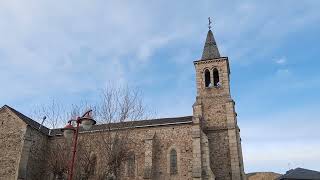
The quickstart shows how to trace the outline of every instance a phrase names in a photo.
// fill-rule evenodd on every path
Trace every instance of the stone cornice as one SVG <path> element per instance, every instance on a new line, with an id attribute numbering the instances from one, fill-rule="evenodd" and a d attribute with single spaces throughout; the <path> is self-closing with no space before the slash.
<path id="1" fill-rule="evenodd" d="M 194 64 L 205 64 L 213 62 L 221 62 L 229 59 L 227 58 L 229 57 L 220 57 L 220 58 L 205 60 L 198 60 L 194 61 Z"/>
<path id="2" fill-rule="evenodd" d="M 202 96 L 202 94 L 197 96 L 196 99 L 212 98 L 215 97 L 228 97 L 229 98 L 228 101 L 233 101 L 230 95 L 231 94 L 226 93 L 220 94 L 209 94 L 209 95 L 204 93 Z"/>
<path id="3" fill-rule="evenodd" d="M 212 127 L 204 129 L 205 132 L 209 132 L 222 131 L 234 129 L 238 129 L 240 128 L 236 125 L 231 126 L 230 124 L 230 126 L 226 126 L 216 127 Z"/>

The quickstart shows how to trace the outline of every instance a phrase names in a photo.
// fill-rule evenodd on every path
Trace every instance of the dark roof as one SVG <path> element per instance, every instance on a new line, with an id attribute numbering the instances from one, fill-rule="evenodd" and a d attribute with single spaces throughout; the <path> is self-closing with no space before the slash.
<path id="1" fill-rule="evenodd" d="M 4 105 L 4 107 L 8 108 L 10 110 L 22 120 L 28 125 L 35 129 L 39 130 L 40 124 L 34 120 L 32 120 L 32 119 L 28 117 L 16 110 L 7 105 Z M 47 127 L 43 126 L 41 126 L 40 132 L 45 133 L 43 134 L 47 134 L 49 133 L 49 129 Z"/>
<path id="2" fill-rule="evenodd" d="M 220 54 L 216 43 L 215 39 L 211 30 L 209 30 L 207 34 L 206 41 L 204 46 L 203 53 L 201 59 L 201 60 L 205 60 L 212 59 L 220 58 Z"/>
<path id="3" fill-rule="evenodd" d="M 103 124 L 94 125 L 88 132 L 106 130 L 106 129 L 115 130 L 131 128 L 135 128 L 152 127 L 160 126 L 173 125 L 187 124 L 192 123 L 192 116 L 186 116 L 182 117 L 166 118 L 157 119 L 145 120 L 135 121 L 131 121 L 119 123 L 115 123 Z M 51 134 L 54 135 L 62 134 L 61 129 L 53 129 Z M 81 128 L 79 132 L 86 132 L 85 130 Z"/>
<path id="4" fill-rule="evenodd" d="M 174 125 L 192 123 L 192 116 L 183 116 L 185 117 L 164 118 L 146 120 L 136 121 L 131 121 L 119 123 L 101 124 L 95 125 L 88 131 L 98 131 L 106 129 L 112 129 L 110 130 L 121 129 L 132 128 L 153 127 L 157 126 Z M 7 105 L 3 106 L 7 108 L 10 110 L 28 125 L 35 129 L 39 130 L 40 124 L 16 110 Z M 61 132 L 61 128 L 59 129 L 50 129 L 44 126 L 41 126 L 40 132 L 44 133 L 44 134 L 52 136 L 53 135 L 62 134 Z M 85 130 L 81 128 L 79 132 L 85 132 Z"/>
<path id="5" fill-rule="evenodd" d="M 297 169 L 292 169 L 286 172 L 287 173 L 283 175 L 278 178 L 278 180 L 291 179 L 308 180 L 320 180 L 320 172 L 312 170 L 310 170 L 302 168 L 295 168 Z"/>

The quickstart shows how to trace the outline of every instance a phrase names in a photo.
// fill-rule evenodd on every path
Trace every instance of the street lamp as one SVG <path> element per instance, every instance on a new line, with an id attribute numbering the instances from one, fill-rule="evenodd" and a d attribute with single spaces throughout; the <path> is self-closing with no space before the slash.
<path id="1" fill-rule="evenodd" d="M 92 126 L 92 125 L 96 124 L 96 121 L 91 117 L 92 110 L 87 110 L 82 116 L 77 118 L 78 119 L 73 119 L 69 120 L 67 125 L 62 129 L 60 130 L 62 131 L 64 136 L 67 139 L 72 139 L 70 138 L 74 137 L 73 143 L 72 160 L 70 164 L 69 171 L 68 180 L 72 180 L 73 174 L 74 164 L 77 146 L 77 142 L 78 138 L 80 123 L 84 130 L 89 130 Z M 76 126 L 75 128 L 72 124 L 72 122 L 76 122 Z"/>

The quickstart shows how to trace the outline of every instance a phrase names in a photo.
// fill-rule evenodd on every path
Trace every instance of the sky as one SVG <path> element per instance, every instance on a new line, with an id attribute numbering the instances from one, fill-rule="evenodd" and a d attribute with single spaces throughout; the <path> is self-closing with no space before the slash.
<path id="1" fill-rule="evenodd" d="M 0 106 L 7 104 L 28 116 L 36 105 L 47 104 L 54 100 L 64 104 L 77 104 L 84 101 L 93 102 L 97 100 L 100 90 L 111 84 L 127 85 L 141 90 L 145 104 L 155 110 L 158 117 L 168 117 L 192 115 L 192 105 L 195 101 L 195 73 L 193 61 L 200 60 L 208 28 L 207 24 L 209 15 L 213 22 L 213 32 L 221 54 L 229 57 L 231 70 L 231 92 L 236 105 L 241 133 L 245 172 L 264 171 L 272 171 L 282 173 L 292 168 L 302 167 L 320 171 L 320 120 L 318 115 L 320 95 L 319 47 L 320 37 L 320 1 L 316 0 L 299 1 L 295 0 L 229 1 L 204 0 L 197 1 L 181 0 L 173 1 L 169 0 L 155 1 L 139 0 L 135 1 L 113 0 L 54 1 L 48 0 L 2 0 L 0 4 L 0 75 L 1 79 L 0 98 Z"/>

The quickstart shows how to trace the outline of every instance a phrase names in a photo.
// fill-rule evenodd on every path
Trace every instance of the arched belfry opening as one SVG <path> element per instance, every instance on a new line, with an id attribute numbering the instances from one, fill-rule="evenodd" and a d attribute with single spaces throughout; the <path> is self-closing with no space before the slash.
<path id="1" fill-rule="evenodd" d="M 205 87 L 210 87 L 211 83 L 210 71 L 207 69 L 206 69 L 204 74 L 205 78 Z"/>
<path id="2" fill-rule="evenodd" d="M 213 82 L 214 86 L 217 86 L 215 87 L 220 86 L 219 75 L 219 73 L 217 69 L 215 67 L 213 70 Z"/>

